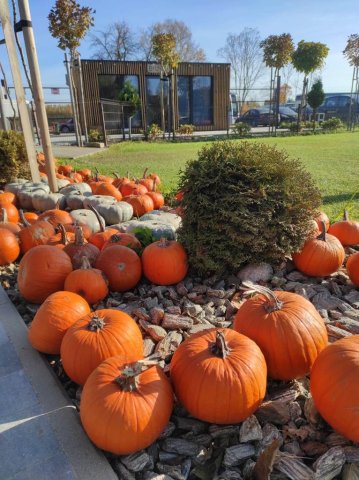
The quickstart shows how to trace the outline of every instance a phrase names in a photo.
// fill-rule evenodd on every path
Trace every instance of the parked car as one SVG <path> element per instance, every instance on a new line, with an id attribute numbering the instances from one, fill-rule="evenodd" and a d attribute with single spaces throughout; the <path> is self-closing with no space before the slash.
<path id="1" fill-rule="evenodd" d="M 58 131 L 61 133 L 67 133 L 74 132 L 75 130 L 74 124 L 74 120 L 75 119 L 71 118 L 65 122 L 59 124 L 58 127 Z"/>
<path id="2" fill-rule="evenodd" d="M 249 110 L 240 116 L 236 119 L 236 123 L 243 122 L 248 124 L 253 127 L 273 125 L 275 117 L 274 113 L 270 111 L 269 107 L 263 107 L 261 108 L 254 108 Z M 289 107 L 279 106 L 279 110 L 278 125 L 281 121 L 286 122 L 293 122 L 297 120 L 297 113 Z"/>

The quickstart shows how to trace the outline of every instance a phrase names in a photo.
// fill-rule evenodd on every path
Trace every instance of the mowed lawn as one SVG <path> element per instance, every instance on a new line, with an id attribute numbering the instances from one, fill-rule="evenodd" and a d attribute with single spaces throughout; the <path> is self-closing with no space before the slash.
<path id="1" fill-rule="evenodd" d="M 359 220 L 359 132 L 310 136 L 286 137 L 251 139 L 247 141 L 252 142 L 261 142 L 275 146 L 286 151 L 291 158 L 299 159 L 303 165 L 312 175 L 322 194 L 324 211 L 329 215 L 331 221 L 340 219 L 344 208 L 348 209 L 352 218 Z M 174 143 L 123 142 L 115 145 L 97 154 L 70 161 L 77 169 L 88 167 L 92 169 L 96 166 L 101 173 L 110 174 L 114 172 L 124 176 L 128 171 L 131 176 L 140 177 L 147 166 L 150 172 L 155 172 L 161 177 L 163 185 L 163 191 L 167 192 L 176 188 L 180 170 L 185 168 L 186 161 L 197 158 L 197 151 L 202 148 L 205 142 Z"/>

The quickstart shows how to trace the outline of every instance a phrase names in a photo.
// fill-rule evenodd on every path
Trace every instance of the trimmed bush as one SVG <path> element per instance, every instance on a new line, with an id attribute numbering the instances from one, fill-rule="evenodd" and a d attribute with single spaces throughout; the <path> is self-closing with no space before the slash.
<path id="1" fill-rule="evenodd" d="M 232 126 L 232 132 L 233 134 L 242 136 L 246 135 L 250 132 L 251 128 L 247 123 L 243 122 L 238 122 Z"/>
<path id="2" fill-rule="evenodd" d="M 16 131 L 10 130 L 8 131 L 0 130 L 0 184 L 7 183 L 17 178 L 23 178 L 30 179 L 31 175 L 23 135 Z"/>
<path id="3" fill-rule="evenodd" d="M 286 153 L 268 145 L 257 143 L 229 141 L 218 141 L 202 148 L 199 153 L 198 159 L 190 161 L 181 175 L 179 189 L 185 193 L 182 203 L 184 212 L 183 223 L 179 233 L 179 239 L 188 251 L 190 265 L 194 271 L 202 275 L 215 273 L 220 275 L 226 272 L 234 272 L 247 263 L 264 261 L 274 264 L 279 262 L 287 255 L 300 249 L 311 230 L 310 220 L 314 218 L 321 203 L 320 194 L 311 177 L 297 160 L 289 159 Z"/>
<path id="4" fill-rule="evenodd" d="M 334 117 L 324 121 L 321 124 L 321 128 L 322 126 L 323 130 L 335 131 L 339 129 L 344 128 L 344 125 L 340 118 Z"/>

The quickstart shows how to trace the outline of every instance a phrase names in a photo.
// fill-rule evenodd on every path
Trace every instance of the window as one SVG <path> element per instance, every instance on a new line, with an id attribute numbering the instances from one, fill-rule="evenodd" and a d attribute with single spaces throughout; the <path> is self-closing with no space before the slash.
<path id="1" fill-rule="evenodd" d="M 212 77 L 208 76 L 179 76 L 177 80 L 178 109 L 179 113 L 179 123 L 182 124 L 190 123 L 196 125 L 209 125 L 213 124 L 213 98 Z"/>
<path id="2" fill-rule="evenodd" d="M 139 93 L 139 81 L 137 75 L 111 75 L 99 74 L 98 77 L 99 90 L 100 98 L 103 99 L 114 100 L 118 101 L 121 92 L 124 86 L 125 82 L 130 82 L 137 92 Z M 139 109 L 132 119 L 132 127 L 141 127 L 141 113 Z M 121 123 L 122 120 L 118 119 L 118 115 L 117 112 L 114 116 L 113 121 L 117 121 Z M 127 118 L 126 121 L 127 124 Z"/>
<path id="3" fill-rule="evenodd" d="M 154 123 L 161 127 L 161 81 L 159 76 L 147 76 L 146 79 L 147 110 L 147 122 L 149 126 Z M 168 104 L 169 100 L 168 89 L 168 83 L 167 79 L 162 80 L 163 90 L 163 99 L 165 110 L 165 122 L 167 126 L 168 120 Z"/>

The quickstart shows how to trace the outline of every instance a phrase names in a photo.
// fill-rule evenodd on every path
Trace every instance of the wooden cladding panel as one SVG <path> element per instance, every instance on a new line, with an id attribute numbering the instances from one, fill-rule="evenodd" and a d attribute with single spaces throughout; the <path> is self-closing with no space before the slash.
<path id="1" fill-rule="evenodd" d="M 123 75 L 137 75 L 139 79 L 139 84 L 142 107 L 142 124 L 146 125 L 146 76 L 155 75 L 148 72 L 148 63 L 135 61 L 121 62 L 98 60 L 82 60 L 81 64 L 82 69 L 85 105 L 88 127 L 91 128 L 100 126 L 101 122 L 101 115 L 99 103 L 100 99 L 99 94 L 98 75 L 102 74 Z M 228 116 L 230 85 L 230 64 L 202 63 L 179 63 L 177 70 L 177 75 L 192 76 L 212 76 L 213 100 L 213 125 L 196 126 L 196 130 L 208 131 L 213 130 L 224 130 L 228 128 Z M 174 88 L 175 94 L 175 106 L 178 112 L 177 92 L 176 84 Z"/>

